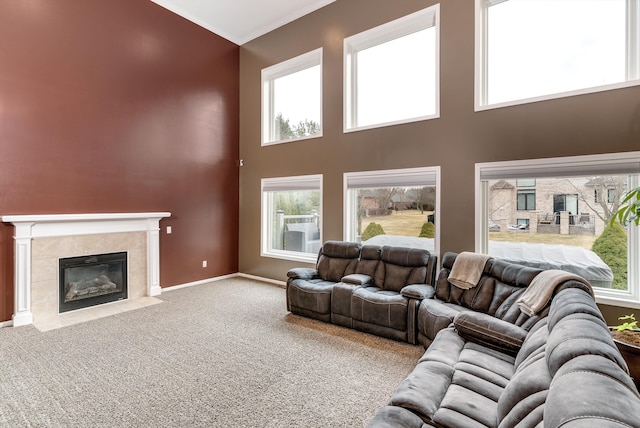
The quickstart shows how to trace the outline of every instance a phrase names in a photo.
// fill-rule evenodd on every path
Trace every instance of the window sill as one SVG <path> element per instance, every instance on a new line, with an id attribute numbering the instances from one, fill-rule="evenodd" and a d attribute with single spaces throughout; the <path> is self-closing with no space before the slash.
<path id="1" fill-rule="evenodd" d="M 640 309 L 640 301 L 637 300 L 630 297 L 628 298 L 617 298 L 606 296 L 598 296 L 596 290 L 596 303 L 606 305 L 619 307 L 636 309 Z"/>
<path id="2" fill-rule="evenodd" d="M 281 252 L 276 253 L 272 252 L 262 252 L 261 255 L 263 257 L 274 258 L 283 260 L 300 262 L 305 263 L 315 264 L 317 258 L 317 254 L 304 253 L 288 252 Z"/>

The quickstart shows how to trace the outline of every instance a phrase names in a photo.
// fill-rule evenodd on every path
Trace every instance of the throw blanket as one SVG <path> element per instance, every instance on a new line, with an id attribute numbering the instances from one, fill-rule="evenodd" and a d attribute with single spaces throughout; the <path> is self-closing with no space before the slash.
<path id="1" fill-rule="evenodd" d="M 560 270 L 551 269 L 549 270 L 544 270 L 534 277 L 529 285 L 522 294 L 517 303 L 522 312 L 530 316 L 535 314 L 545 307 L 552 297 L 557 286 L 568 280 L 575 280 L 583 283 L 588 286 L 592 299 L 594 296 L 593 291 L 589 282 L 580 276 Z"/>
<path id="2" fill-rule="evenodd" d="M 466 290 L 475 287 L 480 279 L 487 261 L 491 258 L 489 255 L 470 252 L 461 252 L 456 258 L 453 264 L 448 280 L 452 284 L 457 287 Z"/>

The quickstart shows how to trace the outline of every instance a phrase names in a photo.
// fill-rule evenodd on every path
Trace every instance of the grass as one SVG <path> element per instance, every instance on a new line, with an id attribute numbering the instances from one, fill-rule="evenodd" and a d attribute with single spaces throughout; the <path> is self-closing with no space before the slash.
<path id="1" fill-rule="evenodd" d="M 363 218 L 362 223 L 362 230 L 364 230 L 369 223 L 374 222 L 381 225 L 387 235 L 419 236 L 423 223 L 427 221 L 427 216 L 433 212 L 425 211 L 423 215 L 417 210 L 407 210 L 403 211 L 394 212 L 390 215 L 386 216 L 372 216 Z"/>
<path id="2" fill-rule="evenodd" d="M 407 210 L 395 212 L 387 216 L 371 216 L 362 219 L 362 227 L 363 231 L 370 222 L 375 222 L 381 225 L 387 235 L 419 236 L 422 225 L 427 221 L 427 216 L 433 212 L 426 211 L 422 214 L 417 210 Z M 590 250 L 597 236 L 548 234 L 534 234 L 526 232 L 508 231 L 503 232 L 489 232 L 489 239 L 497 241 L 541 243 L 550 244 L 561 244 L 580 247 Z"/>

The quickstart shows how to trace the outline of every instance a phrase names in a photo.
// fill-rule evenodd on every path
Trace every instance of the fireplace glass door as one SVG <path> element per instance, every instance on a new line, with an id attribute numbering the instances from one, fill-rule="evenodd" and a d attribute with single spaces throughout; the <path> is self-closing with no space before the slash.
<path id="1" fill-rule="evenodd" d="M 60 259 L 59 264 L 60 283 L 59 308 L 60 313 L 120 300 L 127 299 L 127 252 L 114 253 L 66 258 Z"/>

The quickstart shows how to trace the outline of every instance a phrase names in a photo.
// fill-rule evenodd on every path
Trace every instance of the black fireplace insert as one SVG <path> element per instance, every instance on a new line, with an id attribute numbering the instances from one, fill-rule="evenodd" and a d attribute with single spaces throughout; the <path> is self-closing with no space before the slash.
<path id="1" fill-rule="evenodd" d="M 127 298 L 127 252 L 114 253 L 64 258 L 59 260 L 59 312 L 61 313 L 82 308 L 125 299 Z"/>

